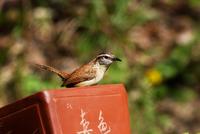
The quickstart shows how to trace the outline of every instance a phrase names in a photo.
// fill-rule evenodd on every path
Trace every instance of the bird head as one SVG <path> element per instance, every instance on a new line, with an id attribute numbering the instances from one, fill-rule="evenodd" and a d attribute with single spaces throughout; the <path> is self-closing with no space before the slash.
<path id="1" fill-rule="evenodd" d="M 121 59 L 120 59 L 115 56 L 111 54 L 108 54 L 105 53 L 101 54 L 96 57 L 96 61 L 101 65 L 105 65 L 108 66 L 112 64 L 113 62 L 117 61 L 121 61 Z"/>

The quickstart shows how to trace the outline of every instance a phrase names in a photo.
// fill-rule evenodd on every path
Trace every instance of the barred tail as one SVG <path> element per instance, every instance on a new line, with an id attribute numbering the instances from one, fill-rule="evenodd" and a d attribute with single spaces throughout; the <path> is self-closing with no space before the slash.
<path id="1" fill-rule="evenodd" d="M 68 79 L 69 75 L 68 73 L 58 70 L 50 66 L 41 64 L 34 64 L 39 68 L 45 70 L 47 70 L 51 72 L 55 73 L 63 80 L 64 80 Z"/>

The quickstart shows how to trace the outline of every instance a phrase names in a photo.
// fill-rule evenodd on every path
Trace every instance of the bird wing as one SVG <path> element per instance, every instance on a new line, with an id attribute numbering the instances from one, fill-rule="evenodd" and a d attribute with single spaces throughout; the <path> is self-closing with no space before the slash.
<path id="1" fill-rule="evenodd" d="M 73 72 L 69 77 L 69 78 L 64 81 L 62 85 L 63 86 L 69 87 L 73 87 L 77 84 L 84 81 L 90 80 L 94 78 L 95 78 L 96 74 L 96 69 L 93 68 L 93 64 L 88 64 L 84 65 L 78 69 Z"/>

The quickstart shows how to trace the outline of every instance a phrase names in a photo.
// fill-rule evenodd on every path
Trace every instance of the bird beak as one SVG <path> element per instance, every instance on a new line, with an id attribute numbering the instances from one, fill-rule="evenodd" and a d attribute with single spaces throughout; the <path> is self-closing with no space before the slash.
<path id="1" fill-rule="evenodd" d="M 115 58 L 114 56 L 113 61 L 122 61 L 122 60 L 116 57 Z"/>

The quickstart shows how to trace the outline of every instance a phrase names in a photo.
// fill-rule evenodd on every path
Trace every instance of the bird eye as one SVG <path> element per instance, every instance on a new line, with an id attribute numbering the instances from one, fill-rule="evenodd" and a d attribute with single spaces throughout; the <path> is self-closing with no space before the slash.
<path id="1" fill-rule="evenodd" d="M 110 57 L 106 56 L 104 57 L 107 59 Z"/>

